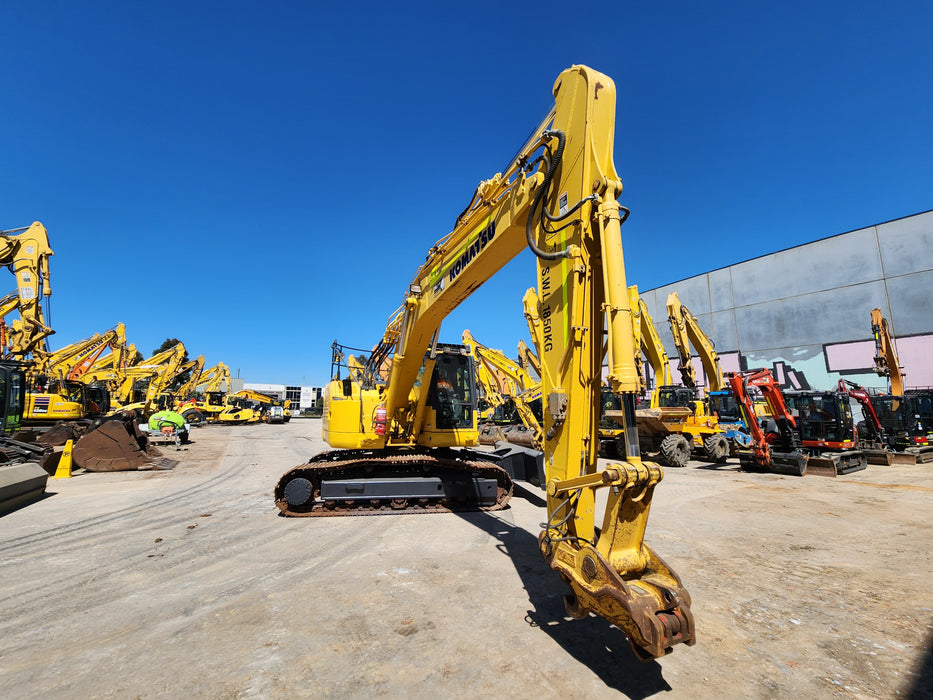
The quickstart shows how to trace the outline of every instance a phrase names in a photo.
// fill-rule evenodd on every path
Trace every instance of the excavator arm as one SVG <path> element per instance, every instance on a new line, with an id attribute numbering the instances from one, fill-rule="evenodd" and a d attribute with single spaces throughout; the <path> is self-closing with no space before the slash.
<path id="1" fill-rule="evenodd" d="M 540 377 L 541 373 L 541 367 L 540 362 L 536 354 L 532 349 L 528 347 L 524 340 L 519 340 L 517 348 L 519 364 L 526 373 L 534 372 L 536 376 Z"/>
<path id="2" fill-rule="evenodd" d="M 889 381 L 890 393 L 896 396 L 904 396 L 904 374 L 899 362 L 894 343 L 887 321 L 883 316 L 880 308 L 871 309 L 871 327 L 875 342 L 874 371 L 880 376 L 887 377 Z"/>
<path id="3" fill-rule="evenodd" d="M 5 350 L 9 356 L 21 360 L 29 358 L 40 359 L 49 355 L 45 339 L 55 332 L 46 324 L 40 303 L 51 295 L 49 265 L 49 259 L 53 254 L 49 243 L 47 230 L 41 223 L 35 222 L 29 227 L 0 232 L 0 264 L 6 265 L 16 277 L 18 300 L 17 307 L 21 316 L 2 334 L 6 336 Z"/>
<path id="4" fill-rule="evenodd" d="M 733 395 L 743 415 L 752 439 L 751 450 L 739 450 L 740 466 L 747 468 L 801 476 L 806 472 L 808 458 L 802 451 L 795 418 L 788 409 L 779 386 L 768 369 L 757 369 L 741 372 L 730 372 L 725 375 Z M 759 423 L 748 387 L 756 387 L 763 395 L 779 433 L 769 438 Z"/>
<path id="5" fill-rule="evenodd" d="M 650 408 L 657 408 L 659 403 L 658 399 L 659 395 L 658 389 L 663 386 L 671 386 L 672 380 L 669 358 L 646 305 L 638 293 L 637 286 L 633 285 L 628 290 L 635 320 L 632 325 L 636 328 L 635 335 L 639 342 L 640 348 L 652 369 L 655 379 L 655 387 L 651 393 Z"/>
<path id="6" fill-rule="evenodd" d="M 670 292 L 667 303 L 672 330 L 676 325 L 677 329 L 675 336 L 681 356 L 681 362 L 684 362 L 684 352 L 681 348 L 681 344 L 689 340 L 701 361 L 708 384 L 708 391 L 721 391 L 725 386 L 725 380 L 720 364 L 719 357 L 713 342 L 700 326 L 698 320 L 680 301 L 676 292 Z M 690 351 L 687 345 L 686 350 L 687 363 L 689 361 Z M 694 370 L 691 364 L 690 371 Z"/>

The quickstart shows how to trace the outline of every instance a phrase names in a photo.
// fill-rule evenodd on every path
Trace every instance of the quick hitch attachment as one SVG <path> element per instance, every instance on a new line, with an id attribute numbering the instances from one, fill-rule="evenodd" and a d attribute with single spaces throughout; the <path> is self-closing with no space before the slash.
<path id="1" fill-rule="evenodd" d="M 539 537 L 539 549 L 549 565 L 559 573 L 572 592 L 565 597 L 565 606 L 571 617 L 584 618 L 591 612 L 605 618 L 625 632 L 636 654 L 643 660 L 665 656 L 676 643 L 695 644 L 695 635 L 690 597 L 679 578 L 643 540 L 653 489 L 663 477 L 662 469 L 654 463 L 633 460 L 612 464 L 602 471 L 563 481 L 553 479 L 546 485 L 550 497 L 567 496 L 566 510 L 572 511 L 577 503 L 573 495 L 583 489 L 610 488 L 604 524 L 595 544 L 572 534 L 572 512 L 567 512 L 560 522 L 547 524 Z"/>

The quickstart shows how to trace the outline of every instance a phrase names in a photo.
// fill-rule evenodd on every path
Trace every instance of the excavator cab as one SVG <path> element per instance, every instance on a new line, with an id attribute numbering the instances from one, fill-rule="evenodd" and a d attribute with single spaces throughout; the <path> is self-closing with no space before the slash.
<path id="1" fill-rule="evenodd" d="M 920 434 L 924 435 L 933 443 L 933 392 L 926 390 L 924 391 L 910 392 L 907 396 L 910 402 L 910 408 L 911 414 L 917 422 Z"/>
<path id="2" fill-rule="evenodd" d="M 697 393 L 695 389 L 682 386 L 663 386 L 658 389 L 658 405 L 661 407 L 681 407 L 693 410 L 697 399 Z"/>
<path id="3" fill-rule="evenodd" d="M 803 446 L 810 456 L 806 473 L 833 476 L 865 469 L 867 465 L 867 456 L 860 447 L 848 393 L 828 391 L 788 391 L 784 396 L 789 412 L 795 417 Z"/>
<path id="4" fill-rule="evenodd" d="M 726 391 L 718 391 L 716 392 L 710 392 L 708 396 L 708 412 L 712 415 L 716 415 L 721 423 L 745 423 L 737 402 L 730 392 Z"/>
<path id="5" fill-rule="evenodd" d="M 472 358 L 467 355 L 444 354 L 437 356 L 428 395 L 427 404 L 436 411 L 436 428 L 441 429 L 468 429 L 475 426 L 476 394 L 473 389 L 474 383 Z"/>
<path id="6" fill-rule="evenodd" d="M 22 416 L 25 404 L 25 392 L 26 380 L 24 371 L 17 363 L 5 361 L 0 364 L 0 435 L 9 435 L 19 430 L 21 425 Z"/>
<path id="7" fill-rule="evenodd" d="M 805 446 L 813 446 L 822 445 L 839 448 L 852 448 L 855 436 L 853 415 L 847 396 L 843 397 L 837 392 L 807 392 L 785 392 L 785 398 L 788 408 L 798 421 L 802 441 Z"/>

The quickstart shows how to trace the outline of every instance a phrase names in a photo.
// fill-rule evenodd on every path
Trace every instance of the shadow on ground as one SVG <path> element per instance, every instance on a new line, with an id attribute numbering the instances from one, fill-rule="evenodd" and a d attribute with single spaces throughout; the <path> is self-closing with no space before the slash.
<path id="1" fill-rule="evenodd" d="M 624 633 L 601 618 L 592 615 L 585 619 L 578 620 L 568 617 L 564 609 L 563 596 L 569 592 L 556 573 L 548 567 L 539 552 L 536 535 L 503 521 L 491 513 L 459 513 L 461 518 L 498 540 L 497 549 L 508 556 L 522 580 L 531 606 L 525 618 L 528 624 L 539 628 L 557 642 L 567 653 L 589 668 L 609 687 L 637 700 L 672 689 L 662 676 L 662 667 L 654 660 L 643 662 L 636 657 Z M 522 487 L 517 494 L 527 498 L 535 505 L 544 505 L 544 499 Z"/>

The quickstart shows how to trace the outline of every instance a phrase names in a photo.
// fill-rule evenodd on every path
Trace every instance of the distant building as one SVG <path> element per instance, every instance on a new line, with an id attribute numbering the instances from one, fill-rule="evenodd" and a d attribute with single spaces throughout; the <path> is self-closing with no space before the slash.
<path id="1" fill-rule="evenodd" d="M 724 371 L 765 367 L 771 369 L 776 379 L 786 388 L 830 389 L 842 377 L 869 387 L 885 389 L 886 380 L 873 372 L 875 347 L 870 324 L 870 310 L 880 308 L 890 327 L 908 388 L 933 385 L 933 210 L 826 238 L 725 267 L 641 293 L 669 355 L 677 356 L 667 319 L 666 298 L 674 290 L 715 344 Z M 672 374 L 677 381 L 676 360 L 672 361 Z M 702 368 L 695 362 L 698 377 L 703 377 Z"/>
<path id="2" fill-rule="evenodd" d="M 324 390 L 320 387 L 244 382 L 243 388 L 265 394 L 280 400 L 290 400 L 292 408 L 304 409 L 322 406 L 322 395 Z"/>

